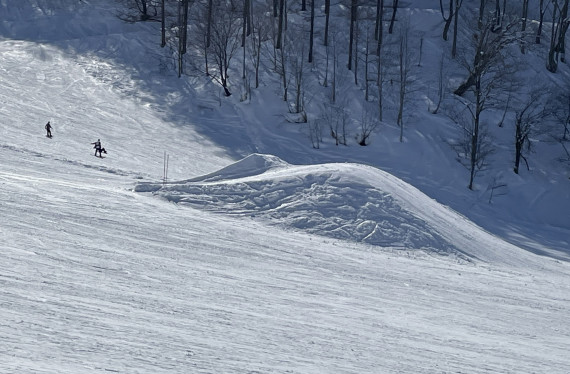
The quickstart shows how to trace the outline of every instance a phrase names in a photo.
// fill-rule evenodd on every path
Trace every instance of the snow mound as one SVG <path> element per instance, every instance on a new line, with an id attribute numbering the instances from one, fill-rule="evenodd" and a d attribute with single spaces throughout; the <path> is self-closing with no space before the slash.
<path id="1" fill-rule="evenodd" d="M 139 192 L 152 192 L 170 201 L 212 211 L 228 214 L 254 217 L 284 226 L 303 230 L 310 233 L 382 246 L 419 250 L 457 256 L 464 259 L 480 259 L 486 261 L 496 261 L 497 257 L 514 256 L 513 250 L 519 249 L 504 242 L 504 248 L 497 249 L 497 240 L 461 215 L 431 199 L 414 187 L 390 174 L 373 167 L 350 163 L 335 163 L 303 166 L 289 164 L 274 156 L 254 154 L 219 171 L 199 178 L 166 184 L 140 183 L 134 189 Z M 486 241 L 496 244 L 492 246 L 485 245 Z"/>
<path id="2" fill-rule="evenodd" d="M 259 154 L 252 154 L 239 161 L 224 168 L 216 172 L 189 180 L 193 182 L 209 182 L 226 180 L 249 177 L 261 174 L 269 170 L 287 166 L 290 165 L 276 156 Z"/>

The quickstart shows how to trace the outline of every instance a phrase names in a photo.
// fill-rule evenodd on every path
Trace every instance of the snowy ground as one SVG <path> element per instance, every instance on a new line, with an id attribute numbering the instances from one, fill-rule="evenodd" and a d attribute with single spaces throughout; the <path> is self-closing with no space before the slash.
<path id="1" fill-rule="evenodd" d="M 570 342 L 570 270 L 568 262 L 537 255 L 505 241 L 467 220 L 469 200 L 462 216 L 393 175 L 359 163 L 319 163 L 296 166 L 266 152 L 240 157 L 267 148 L 254 133 L 242 133 L 242 118 L 252 117 L 230 101 L 218 111 L 215 97 L 185 98 L 184 89 L 173 90 L 178 81 L 164 76 L 165 84 L 140 81 L 121 63 L 141 52 L 133 46 L 147 42 L 144 26 L 124 25 L 106 18 L 103 6 L 88 28 L 78 26 L 94 5 L 80 5 L 71 13 L 38 15 L 36 20 L 49 16 L 67 26 L 38 37 L 15 21 L 23 18 L 26 8 L 0 2 L 0 180 L 0 373 L 568 373 Z M 560 220 L 537 228 L 537 232 L 557 232 L 549 239 L 525 233 L 518 240 L 526 244 L 532 235 L 537 251 L 562 257 L 568 225 Z M 109 152 L 104 159 L 94 158 L 90 144 L 99 137 Z M 512 224 L 511 235 L 539 224 L 530 213 L 520 225 Z M 171 183 L 162 187 L 163 153 L 169 153 Z M 301 158 L 302 145 L 291 141 L 292 159 Z M 43 124 L 52 120 L 54 139 L 45 138 Z M 62 30 L 86 32 L 73 40 Z M 251 136 L 255 145 L 248 149 L 247 137 Z M 501 224 L 502 216 L 488 226 Z M 318 157 L 307 149 L 307 158 Z"/>

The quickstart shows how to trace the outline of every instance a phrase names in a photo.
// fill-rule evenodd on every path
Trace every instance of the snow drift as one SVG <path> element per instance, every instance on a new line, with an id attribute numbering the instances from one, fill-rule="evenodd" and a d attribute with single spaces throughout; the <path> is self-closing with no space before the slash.
<path id="1" fill-rule="evenodd" d="M 315 165 L 291 165 L 272 155 L 253 154 L 216 172 L 200 177 L 176 182 L 162 183 L 139 183 L 134 189 L 139 192 L 151 192 L 173 202 L 221 213 L 261 218 L 281 226 L 290 227 L 316 234 L 380 246 L 422 250 L 440 254 L 457 256 L 462 259 L 490 261 L 506 260 L 505 253 L 512 260 L 513 251 L 522 252 L 504 242 L 504 248 L 489 247 L 483 243 L 497 240 L 458 213 L 428 197 L 416 188 L 394 176 L 374 167 L 350 163 L 334 163 Z"/>

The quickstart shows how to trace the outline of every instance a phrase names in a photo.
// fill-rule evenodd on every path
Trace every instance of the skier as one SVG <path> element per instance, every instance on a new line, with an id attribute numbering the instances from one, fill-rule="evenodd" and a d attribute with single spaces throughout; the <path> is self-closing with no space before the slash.
<path id="1" fill-rule="evenodd" d="M 45 128 L 47 132 L 46 136 L 49 138 L 53 137 L 52 136 L 51 131 L 52 126 L 51 125 L 49 120 L 45 126 Z"/>
<path id="2" fill-rule="evenodd" d="M 102 153 L 107 153 L 105 149 L 106 148 L 102 148 L 101 145 L 100 139 L 99 138 L 96 142 L 92 143 L 90 143 L 94 145 L 93 149 L 94 147 L 95 151 L 95 155 L 96 157 L 98 152 L 99 154 L 99 156 L 97 156 L 102 158 Z"/>

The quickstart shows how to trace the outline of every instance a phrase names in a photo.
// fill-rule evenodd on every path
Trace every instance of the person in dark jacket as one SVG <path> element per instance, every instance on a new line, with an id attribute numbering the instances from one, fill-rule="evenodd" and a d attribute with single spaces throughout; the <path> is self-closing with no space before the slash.
<path id="1" fill-rule="evenodd" d="M 49 120 L 45 126 L 45 128 L 47 132 L 46 136 L 49 138 L 53 137 L 52 136 L 51 131 L 52 126 L 51 125 Z"/>
<path id="2" fill-rule="evenodd" d="M 106 148 L 102 148 L 101 145 L 100 139 L 99 138 L 96 142 L 90 143 L 94 145 L 95 153 L 95 155 L 96 157 L 98 152 L 99 154 L 98 158 L 99 157 L 102 157 L 102 153 L 107 153 L 105 149 Z"/>

